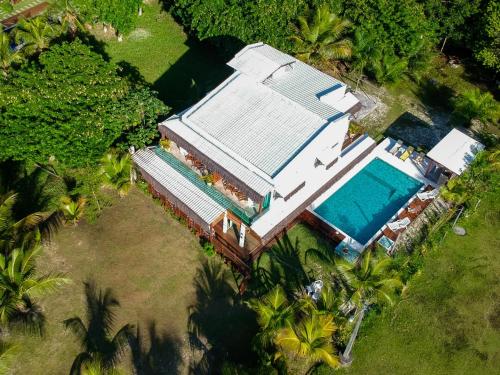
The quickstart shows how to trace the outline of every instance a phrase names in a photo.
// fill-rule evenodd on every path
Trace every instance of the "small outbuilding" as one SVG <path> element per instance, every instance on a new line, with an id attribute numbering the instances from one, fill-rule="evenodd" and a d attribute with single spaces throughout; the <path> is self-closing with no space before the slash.
<path id="1" fill-rule="evenodd" d="M 443 173 L 447 174 L 450 178 L 453 175 L 461 175 L 469 166 L 475 158 L 477 153 L 484 149 L 484 145 L 466 134 L 454 128 L 437 144 L 427 153 L 427 157 L 431 160 L 427 169 L 426 175 L 431 176 L 441 175 Z"/>

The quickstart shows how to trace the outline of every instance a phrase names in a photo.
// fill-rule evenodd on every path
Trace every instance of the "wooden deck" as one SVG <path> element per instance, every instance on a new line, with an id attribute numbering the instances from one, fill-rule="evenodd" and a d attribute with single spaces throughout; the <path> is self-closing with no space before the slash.
<path id="1" fill-rule="evenodd" d="M 425 209 L 433 200 L 431 199 L 423 201 L 416 197 L 409 205 L 409 206 L 402 211 L 398 216 L 398 220 L 399 219 L 409 218 L 412 223 Z M 385 227 L 382 234 L 377 239 L 377 240 L 384 235 L 393 241 L 396 241 L 398 237 L 401 233 L 405 231 L 405 228 L 397 231 L 393 231 L 387 227 Z M 431 185 L 427 185 L 424 191 L 430 191 L 434 189 Z"/>

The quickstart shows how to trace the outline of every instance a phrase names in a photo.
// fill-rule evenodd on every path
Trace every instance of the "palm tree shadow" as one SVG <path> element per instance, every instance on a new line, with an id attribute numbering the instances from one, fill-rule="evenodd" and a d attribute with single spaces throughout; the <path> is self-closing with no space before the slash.
<path id="1" fill-rule="evenodd" d="M 85 322 L 79 317 L 74 317 L 64 320 L 64 326 L 73 332 L 81 346 L 81 351 L 74 360 L 70 373 L 73 374 L 78 374 L 83 365 L 92 361 L 98 361 L 106 368 L 112 368 L 119 362 L 127 347 L 132 334 L 132 330 L 133 326 L 126 324 L 113 335 L 114 325 L 116 318 L 115 309 L 120 306 L 111 289 L 107 288 L 104 290 L 98 289 L 94 281 L 91 280 L 84 283 L 85 296 L 86 300 L 86 317 Z"/>
<path id="2" fill-rule="evenodd" d="M 269 256 L 271 261 L 271 269 L 280 272 L 282 280 L 281 282 L 288 294 L 304 287 L 309 281 L 309 277 L 304 268 L 300 253 L 300 243 L 298 237 L 294 243 L 290 239 L 286 232 L 281 239 L 278 239 L 276 243 L 269 252 Z"/>
<path id="3" fill-rule="evenodd" d="M 193 359 L 190 364 L 190 372 L 194 374 L 203 374 L 220 373 L 222 364 L 229 359 L 235 363 L 250 364 L 256 360 L 251 349 L 251 340 L 258 330 L 255 314 L 243 302 L 230 282 L 228 271 L 221 262 L 213 261 L 203 261 L 195 277 L 194 284 L 196 292 L 196 302 L 188 308 L 189 315 L 188 324 L 189 343 L 193 354 Z"/>
<path id="4" fill-rule="evenodd" d="M 145 339 L 139 327 L 137 327 L 137 332 L 130 340 L 130 345 L 132 353 L 132 360 L 136 375 L 149 375 L 172 374 L 179 373 L 179 368 L 182 363 L 182 357 L 179 349 L 182 344 L 179 338 L 175 336 L 165 332 L 158 333 L 155 321 L 148 322 L 147 338 Z"/>

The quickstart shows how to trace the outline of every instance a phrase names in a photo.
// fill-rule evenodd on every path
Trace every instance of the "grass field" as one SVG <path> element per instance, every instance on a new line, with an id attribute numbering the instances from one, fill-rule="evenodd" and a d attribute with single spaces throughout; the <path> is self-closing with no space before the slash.
<path id="1" fill-rule="evenodd" d="M 188 308 L 201 309 L 198 304 L 203 303 L 203 310 L 210 319 L 210 326 L 219 331 L 214 333 L 207 326 L 207 322 L 199 320 L 205 344 L 229 345 L 235 350 L 245 354 L 248 341 L 243 340 L 239 343 L 234 341 L 247 337 L 245 332 L 253 326 L 245 321 L 246 313 L 242 308 L 235 312 L 235 303 L 230 303 L 233 294 L 229 280 L 216 282 L 220 289 L 224 286 L 224 295 L 208 295 L 200 286 L 198 272 L 202 273 L 202 263 L 205 258 L 195 236 L 185 227 L 168 216 L 153 200 L 137 190 L 132 190 L 131 194 L 105 210 L 95 224 L 90 225 L 83 222 L 77 226 L 63 228 L 41 259 L 40 269 L 66 273 L 73 283 L 41 301 L 47 316 L 47 331 L 44 338 L 22 337 L 18 343 L 20 353 L 15 363 L 14 374 L 51 375 L 67 374 L 79 349 L 71 333 L 63 328 L 62 321 L 76 315 L 84 317 L 83 282 L 92 278 L 100 288 L 111 288 L 121 305 L 118 309 L 115 330 L 127 323 L 138 325 L 147 340 L 150 326 L 155 325 L 156 373 L 186 373 L 188 365 L 198 357 L 189 350 Z M 220 337 L 229 323 L 235 336 L 226 338 Z M 130 358 L 124 358 L 123 365 L 130 370 L 132 366 Z M 215 284 L 214 278 L 206 277 Z"/>
<path id="2" fill-rule="evenodd" d="M 500 200 L 492 194 L 481 202 L 478 210 L 459 222 L 469 233 L 463 238 L 448 232 L 440 247 L 427 255 L 422 273 L 413 280 L 402 301 L 393 309 L 386 310 L 386 314 L 368 319 L 362 328 L 354 350 L 354 362 L 351 368 L 342 371 L 342 373 L 371 375 L 380 374 L 410 374 L 420 375 L 457 374 L 478 375 L 497 374 L 500 367 L 500 257 L 498 252 L 500 248 L 500 235 L 498 230 L 500 222 Z"/>
<path id="3" fill-rule="evenodd" d="M 144 78 L 154 86 L 163 101 L 176 110 L 183 109 L 221 81 L 229 74 L 229 70 L 222 61 L 220 61 L 207 45 L 203 45 L 189 38 L 168 13 L 162 11 L 160 4 L 145 5 L 143 16 L 139 18 L 137 28 L 129 34 L 125 36 L 123 42 L 118 42 L 116 37 L 103 34 L 101 29 L 96 29 L 95 34 L 106 43 L 105 50 L 115 62 L 124 61 L 137 68 Z"/>

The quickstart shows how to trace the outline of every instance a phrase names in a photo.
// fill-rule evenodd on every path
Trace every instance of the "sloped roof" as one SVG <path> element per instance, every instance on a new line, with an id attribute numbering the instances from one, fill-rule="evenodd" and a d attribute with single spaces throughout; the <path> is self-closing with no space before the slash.
<path id="1" fill-rule="evenodd" d="M 484 149 L 484 145 L 477 141 L 471 137 L 456 129 L 452 129 L 442 140 L 427 153 L 427 156 L 451 171 L 459 175 L 471 164 L 478 152 Z"/>
<path id="2" fill-rule="evenodd" d="M 305 109 L 300 105 L 261 84 L 258 84 L 246 75 L 237 73 L 205 101 L 182 116 L 182 121 L 192 129 L 204 137 L 214 142 L 219 142 L 234 153 L 238 155 L 270 176 L 274 175 L 300 147 L 326 126 L 329 122 L 316 114 Z"/>
<path id="3" fill-rule="evenodd" d="M 211 198 L 168 164 L 155 154 L 155 152 L 149 149 L 142 149 L 133 154 L 133 159 L 137 166 L 144 171 L 178 199 L 207 224 L 211 224 L 222 214 L 227 210 Z"/>
<path id="4" fill-rule="evenodd" d="M 242 73 L 247 75 L 253 78 L 257 81 L 261 82 L 272 74 L 281 67 L 292 63 L 296 60 L 294 58 L 282 52 L 262 43 L 258 43 L 256 44 L 248 45 L 236 54 L 234 58 L 227 63 L 227 65 Z"/>
<path id="5" fill-rule="evenodd" d="M 263 197 L 272 190 L 273 186 L 267 181 L 249 168 L 249 166 L 237 160 L 237 158 L 230 156 L 228 152 L 220 148 L 215 144 L 202 137 L 188 126 L 182 123 L 179 116 L 174 115 L 159 125 L 164 127 L 168 130 L 176 134 L 195 148 L 200 152 L 213 160 L 224 169 L 228 171 L 235 177 L 259 195 Z"/>

